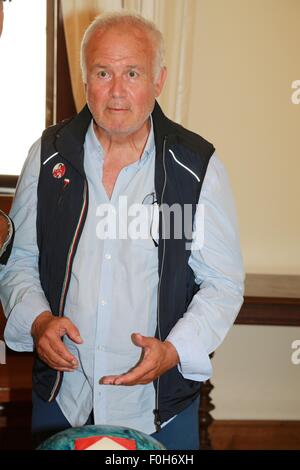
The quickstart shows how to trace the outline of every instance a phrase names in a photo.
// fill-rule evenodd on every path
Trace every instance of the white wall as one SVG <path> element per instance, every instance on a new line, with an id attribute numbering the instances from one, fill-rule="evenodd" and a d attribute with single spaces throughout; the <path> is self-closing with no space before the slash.
<path id="1" fill-rule="evenodd" d="M 268 420 L 279 419 L 300 420 L 300 364 L 296 365 L 292 363 L 291 356 L 295 350 L 290 346 L 295 339 L 300 340 L 299 328 L 291 327 L 262 326 L 258 327 L 254 326 L 235 325 L 221 346 L 216 352 L 213 359 L 214 375 L 212 382 L 215 387 L 211 395 L 216 408 L 212 414 L 215 419 L 259 419 Z"/>
<path id="2" fill-rule="evenodd" d="M 300 0 L 197 0 L 196 43 L 191 78 L 192 98 L 189 104 L 190 111 L 188 125 L 214 143 L 229 172 L 235 196 L 240 224 L 241 240 L 246 272 L 251 273 L 300 274 L 300 169 L 299 140 L 300 106 L 291 103 L 291 83 L 300 78 L 299 46 L 300 42 Z M 212 396 L 216 408 L 212 416 L 221 419 L 300 419 L 300 366 L 292 365 L 290 359 L 292 339 L 300 339 L 300 328 L 248 326 L 234 326 L 224 343 L 216 352 L 212 382 L 215 386 Z"/>
<path id="3" fill-rule="evenodd" d="M 250 273 L 300 274 L 300 251 L 299 247 L 300 233 L 300 190 L 299 177 L 300 171 L 299 142 L 300 105 L 294 105 L 291 100 L 293 80 L 300 79 L 299 45 L 300 41 L 300 1 L 294 0 L 197 0 L 197 25 L 195 29 L 197 49 L 194 54 L 193 71 L 191 76 L 192 98 L 190 102 L 189 126 L 202 134 L 215 145 L 229 172 L 236 199 L 240 224 L 242 245 L 246 269 Z"/>

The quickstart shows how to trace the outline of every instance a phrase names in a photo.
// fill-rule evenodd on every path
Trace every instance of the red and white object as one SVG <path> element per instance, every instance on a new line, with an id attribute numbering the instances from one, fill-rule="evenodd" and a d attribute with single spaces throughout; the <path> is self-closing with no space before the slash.
<path id="1" fill-rule="evenodd" d="M 107 436 L 91 436 L 89 437 L 79 438 L 74 441 L 75 443 L 74 450 L 136 450 L 136 441 L 132 439 L 128 439 L 119 437 Z"/>

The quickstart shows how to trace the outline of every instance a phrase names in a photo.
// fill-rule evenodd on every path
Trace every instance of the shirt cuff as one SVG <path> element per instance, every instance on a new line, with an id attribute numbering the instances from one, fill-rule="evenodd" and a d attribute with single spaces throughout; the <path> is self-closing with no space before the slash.
<path id="1" fill-rule="evenodd" d="M 8 318 L 4 332 L 4 338 L 8 347 L 16 351 L 22 351 L 31 352 L 34 348 L 34 343 L 31 334 L 31 330 L 32 324 L 36 317 L 45 311 L 51 311 L 48 303 L 43 294 L 39 293 L 30 293 L 25 296 L 22 301 L 13 308 Z"/>
<path id="2" fill-rule="evenodd" d="M 12 237 L 13 231 L 13 227 L 12 223 L 10 219 L 4 212 L 0 210 L 0 217 L 4 217 L 7 221 L 8 225 L 8 233 L 7 237 L 2 246 L 0 249 L 0 258 L 2 255 L 5 251 Z"/>
<path id="3" fill-rule="evenodd" d="M 166 340 L 171 342 L 176 349 L 180 358 L 180 362 L 178 365 L 178 369 L 185 379 L 187 379 L 201 382 L 209 379 L 212 374 L 212 367 L 209 355 L 202 344 L 194 324 L 186 318 L 181 318 L 173 328 L 166 339 Z"/>

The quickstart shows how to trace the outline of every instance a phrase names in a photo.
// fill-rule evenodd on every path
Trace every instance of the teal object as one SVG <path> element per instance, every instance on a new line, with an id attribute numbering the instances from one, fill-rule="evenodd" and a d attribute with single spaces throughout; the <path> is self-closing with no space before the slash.
<path id="1" fill-rule="evenodd" d="M 71 428 L 57 433 L 46 440 L 36 449 L 39 450 L 74 450 L 75 446 L 75 440 L 95 436 L 115 437 L 133 440 L 136 442 L 136 450 L 167 450 L 160 442 L 148 435 L 139 431 L 130 428 L 108 425 L 86 425 L 86 426 Z"/>

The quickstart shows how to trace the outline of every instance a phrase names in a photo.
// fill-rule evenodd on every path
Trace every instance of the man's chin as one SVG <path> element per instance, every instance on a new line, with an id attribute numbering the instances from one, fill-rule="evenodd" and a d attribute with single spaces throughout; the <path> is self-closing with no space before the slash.
<path id="1" fill-rule="evenodd" d="M 128 116 L 127 118 L 117 119 L 105 119 L 102 115 L 98 120 L 96 115 L 96 124 L 98 128 L 100 133 L 103 132 L 107 135 L 112 137 L 121 138 L 132 135 L 138 133 L 144 129 L 149 131 L 150 127 L 149 115 L 144 117 L 140 115 L 140 119 L 133 119 Z"/>

